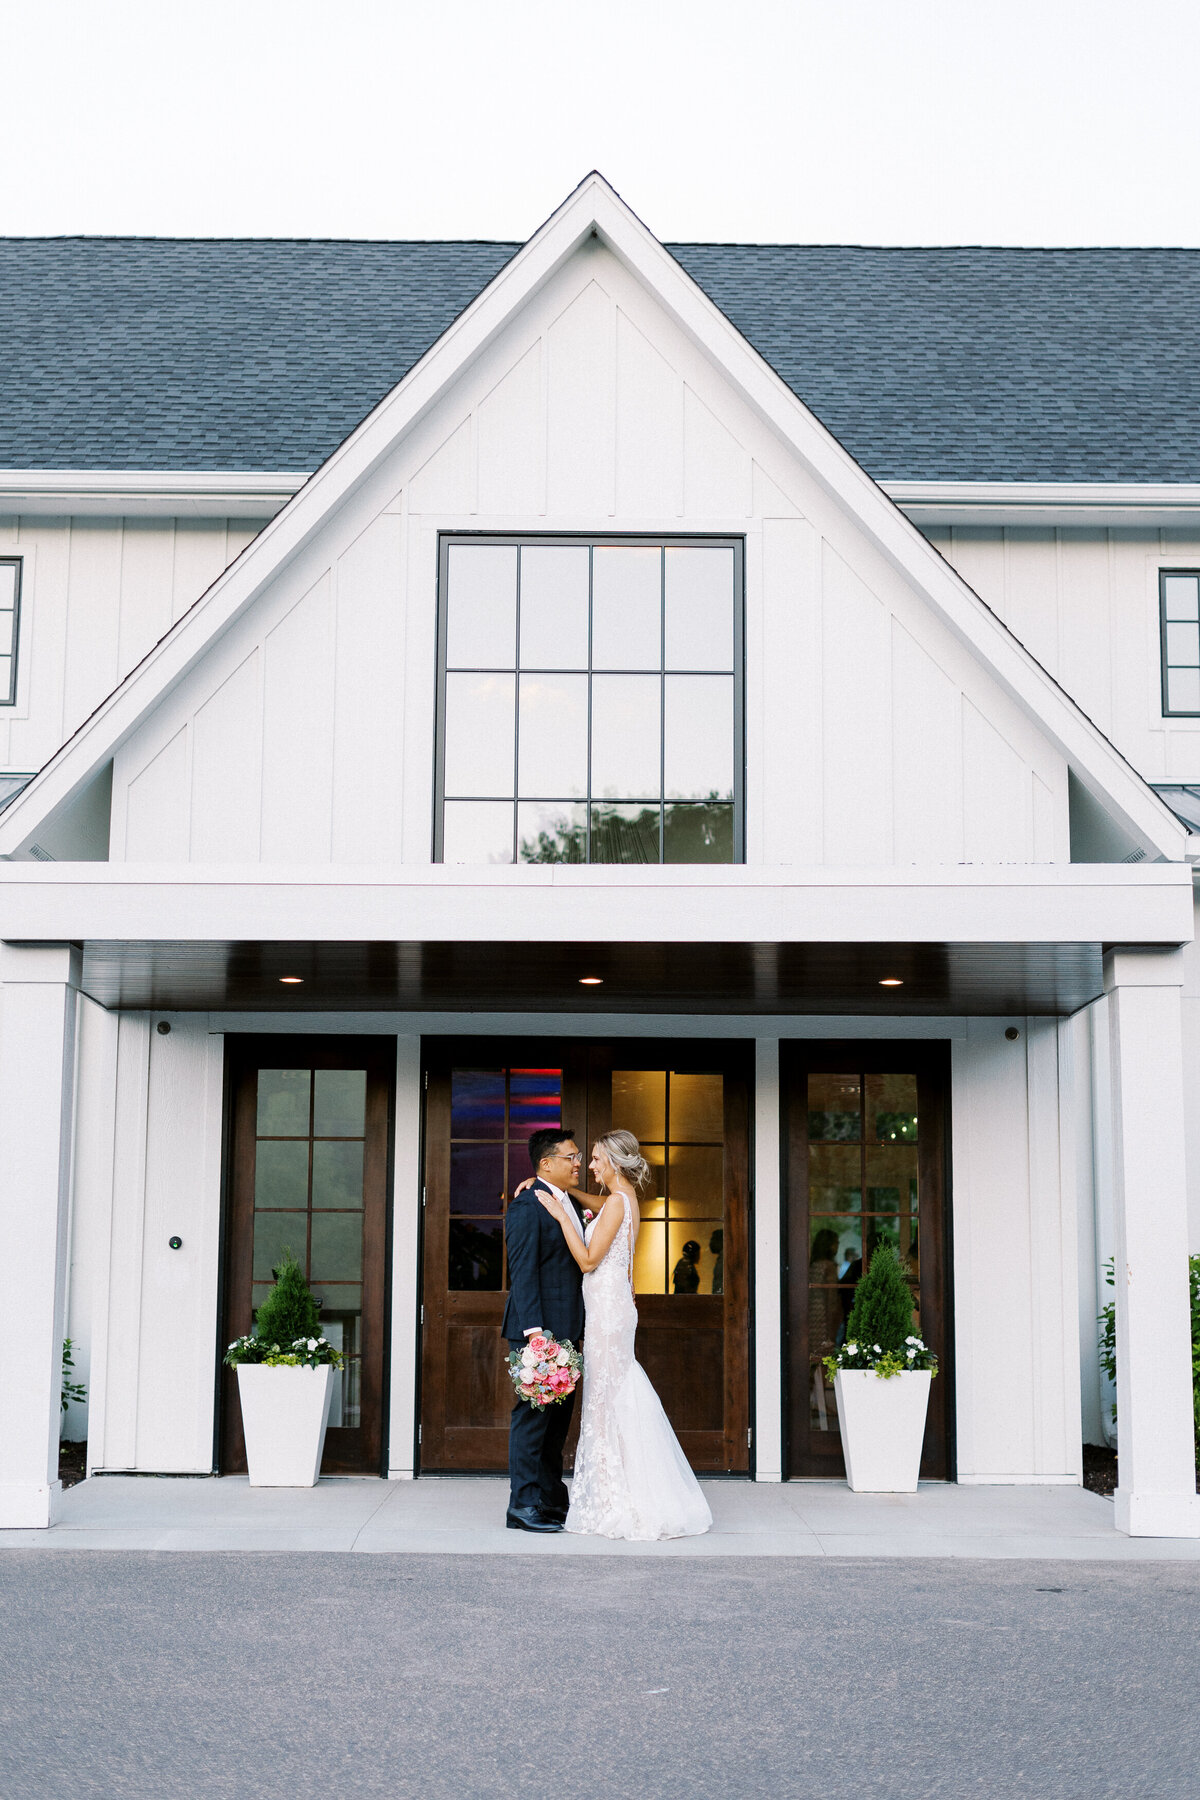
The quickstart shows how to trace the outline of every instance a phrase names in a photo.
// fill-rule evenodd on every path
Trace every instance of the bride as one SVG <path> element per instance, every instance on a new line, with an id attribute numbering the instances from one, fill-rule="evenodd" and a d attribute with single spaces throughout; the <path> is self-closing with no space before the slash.
<path id="1" fill-rule="evenodd" d="M 638 1320 L 632 1288 L 633 1249 L 641 1223 L 636 1191 L 649 1181 L 650 1170 L 632 1133 L 617 1129 L 596 1141 L 589 1168 L 608 1197 L 583 1239 L 556 1197 L 538 1188 L 537 1199 L 558 1222 L 572 1256 L 582 1270 L 586 1323 L 581 1425 L 565 1531 L 645 1542 L 704 1533 L 711 1527 L 712 1515 L 647 1375 L 634 1358 L 634 1338 Z M 591 1196 L 573 1188 L 574 1197 L 586 1204 Z"/>

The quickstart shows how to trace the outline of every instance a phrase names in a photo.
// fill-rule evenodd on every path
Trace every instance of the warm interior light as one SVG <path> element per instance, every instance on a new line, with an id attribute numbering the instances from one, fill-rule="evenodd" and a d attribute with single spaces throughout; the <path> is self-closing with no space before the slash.
<path id="1" fill-rule="evenodd" d="M 897 987 L 904 984 L 902 978 L 890 977 L 880 979 L 879 985 L 893 987 Z"/>
<path id="2" fill-rule="evenodd" d="M 280 982 L 284 984 L 302 984 L 304 978 L 294 975 L 286 975 L 279 978 Z"/>
<path id="3" fill-rule="evenodd" d="M 580 985 L 601 985 L 603 982 L 603 978 L 592 976 L 579 978 Z"/>

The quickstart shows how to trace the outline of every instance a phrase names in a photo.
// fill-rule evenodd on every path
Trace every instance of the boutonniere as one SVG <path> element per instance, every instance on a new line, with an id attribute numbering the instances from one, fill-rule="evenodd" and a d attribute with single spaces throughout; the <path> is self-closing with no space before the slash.
<path id="1" fill-rule="evenodd" d="M 590 1224 L 593 1220 L 595 1215 L 591 1209 L 585 1207 L 582 1212 L 582 1216 L 585 1224 Z"/>

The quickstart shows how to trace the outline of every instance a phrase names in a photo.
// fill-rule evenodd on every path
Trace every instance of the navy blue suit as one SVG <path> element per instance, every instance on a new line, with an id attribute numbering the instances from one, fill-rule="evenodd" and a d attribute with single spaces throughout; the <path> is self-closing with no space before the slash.
<path id="1" fill-rule="evenodd" d="M 561 1226 L 546 1212 L 532 1187 L 510 1202 L 504 1224 L 509 1268 L 509 1294 L 501 1330 L 513 1348 L 524 1349 L 526 1331 L 538 1327 L 561 1341 L 565 1337 L 578 1347 L 582 1339 L 584 1319 L 581 1273 L 566 1244 Z M 575 1396 L 539 1411 L 517 1396 L 510 1423 L 509 1459 L 511 1506 L 534 1506 L 558 1512 L 566 1510 L 568 1495 L 562 1476 L 563 1448 L 576 1401 Z M 540 1180 L 535 1186 L 550 1191 Z"/>

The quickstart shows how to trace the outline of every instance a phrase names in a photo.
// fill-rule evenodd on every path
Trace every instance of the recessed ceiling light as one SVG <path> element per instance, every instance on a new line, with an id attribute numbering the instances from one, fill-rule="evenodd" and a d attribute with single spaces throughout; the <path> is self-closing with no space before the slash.
<path id="1" fill-rule="evenodd" d="M 280 982 L 284 984 L 302 984 L 304 978 L 294 975 L 286 975 L 279 978 Z"/>
<path id="2" fill-rule="evenodd" d="M 879 985 L 891 987 L 897 987 L 903 985 L 902 978 L 890 977 L 880 979 Z"/>
<path id="3" fill-rule="evenodd" d="M 593 976 L 579 978 L 580 985 L 602 985 L 604 978 Z"/>

